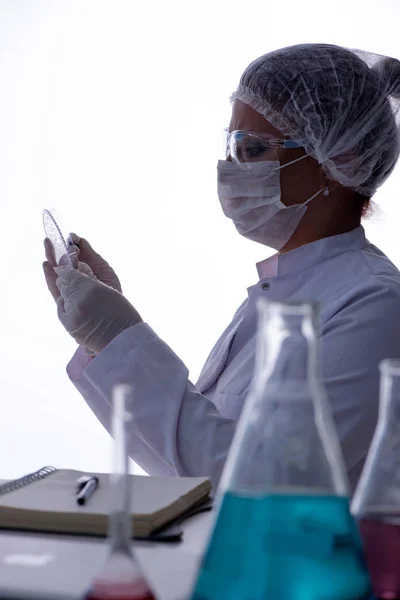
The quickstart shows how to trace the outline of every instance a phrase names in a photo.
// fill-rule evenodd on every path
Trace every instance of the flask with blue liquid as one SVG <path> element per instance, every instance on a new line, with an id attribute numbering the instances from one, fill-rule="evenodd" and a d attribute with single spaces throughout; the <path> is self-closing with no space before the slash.
<path id="1" fill-rule="evenodd" d="M 318 369 L 318 308 L 310 303 L 279 303 L 261 299 L 258 306 L 259 323 L 255 371 L 251 389 L 243 410 L 224 470 L 216 499 L 217 509 L 213 530 L 198 576 L 191 600 L 359 600 L 370 597 L 371 588 L 358 531 L 349 509 L 349 491 L 338 439 Z"/>

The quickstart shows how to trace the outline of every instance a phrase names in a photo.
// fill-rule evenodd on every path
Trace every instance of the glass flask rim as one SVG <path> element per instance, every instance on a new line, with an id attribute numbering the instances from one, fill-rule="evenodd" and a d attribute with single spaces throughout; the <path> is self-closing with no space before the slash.
<path id="1" fill-rule="evenodd" d="M 258 298 L 258 309 L 264 311 L 274 314 L 274 313 L 278 313 L 281 315 L 293 316 L 314 317 L 319 316 L 320 304 L 314 301 L 290 300 L 278 301 L 280 300 L 273 300 L 265 298 Z"/>
<path id="2" fill-rule="evenodd" d="M 395 375 L 400 376 L 400 359 L 383 359 L 379 364 L 379 369 L 382 374 L 393 375 Z"/>

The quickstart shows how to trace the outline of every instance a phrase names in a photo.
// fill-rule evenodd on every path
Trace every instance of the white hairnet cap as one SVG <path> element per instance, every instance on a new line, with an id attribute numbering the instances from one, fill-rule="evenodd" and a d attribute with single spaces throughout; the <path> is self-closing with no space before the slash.
<path id="1" fill-rule="evenodd" d="M 400 60 L 327 44 L 305 44 L 284 48 L 267 54 L 257 59 L 247 67 L 231 100 L 238 99 L 252 107 L 284 135 L 298 141 L 310 156 L 314 157 L 322 166 L 328 177 L 370 198 L 392 171 L 400 152 L 399 115 L 400 99 Z"/>

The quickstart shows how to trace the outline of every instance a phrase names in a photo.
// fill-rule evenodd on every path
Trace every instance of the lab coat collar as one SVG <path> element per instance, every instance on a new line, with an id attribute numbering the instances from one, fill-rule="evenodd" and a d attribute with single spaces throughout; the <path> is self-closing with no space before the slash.
<path id="1" fill-rule="evenodd" d="M 359 227 L 347 233 L 321 239 L 305 245 L 286 253 L 280 254 L 276 254 L 257 264 L 257 268 L 260 279 L 268 278 L 275 275 L 279 276 L 283 276 L 298 272 L 323 262 L 327 259 L 339 254 L 356 249 L 360 249 L 366 245 L 366 238 L 364 228 L 360 225 Z M 277 272 L 272 275 L 271 267 L 277 260 L 277 266 L 272 269 Z"/>

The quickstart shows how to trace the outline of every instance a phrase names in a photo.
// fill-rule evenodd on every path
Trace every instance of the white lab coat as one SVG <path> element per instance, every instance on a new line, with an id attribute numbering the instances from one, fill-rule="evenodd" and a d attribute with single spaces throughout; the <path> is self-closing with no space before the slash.
<path id="1" fill-rule="evenodd" d="M 385 358 L 400 358 L 400 274 L 396 267 L 375 247 L 366 240 L 363 228 L 359 227 L 350 233 L 323 239 L 260 264 L 261 281 L 248 290 L 248 297 L 210 353 L 196 386 L 189 381 L 187 367 L 165 342 L 145 323 L 138 324 L 120 334 L 92 361 L 79 348 L 67 368 L 69 376 L 103 426 L 109 429 L 112 389 L 118 383 L 129 383 L 132 387 L 131 405 L 133 417 L 129 441 L 129 455 L 150 474 L 208 476 L 217 484 L 252 377 L 255 357 L 256 299 L 261 296 L 277 300 L 313 300 L 321 303 L 321 362 L 323 378 L 337 428 L 352 488 L 356 485 L 376 424 L 379 395 L 379 362 Z M 265 276 L 274 261 L 276 271 L 274 275 Z"/>

